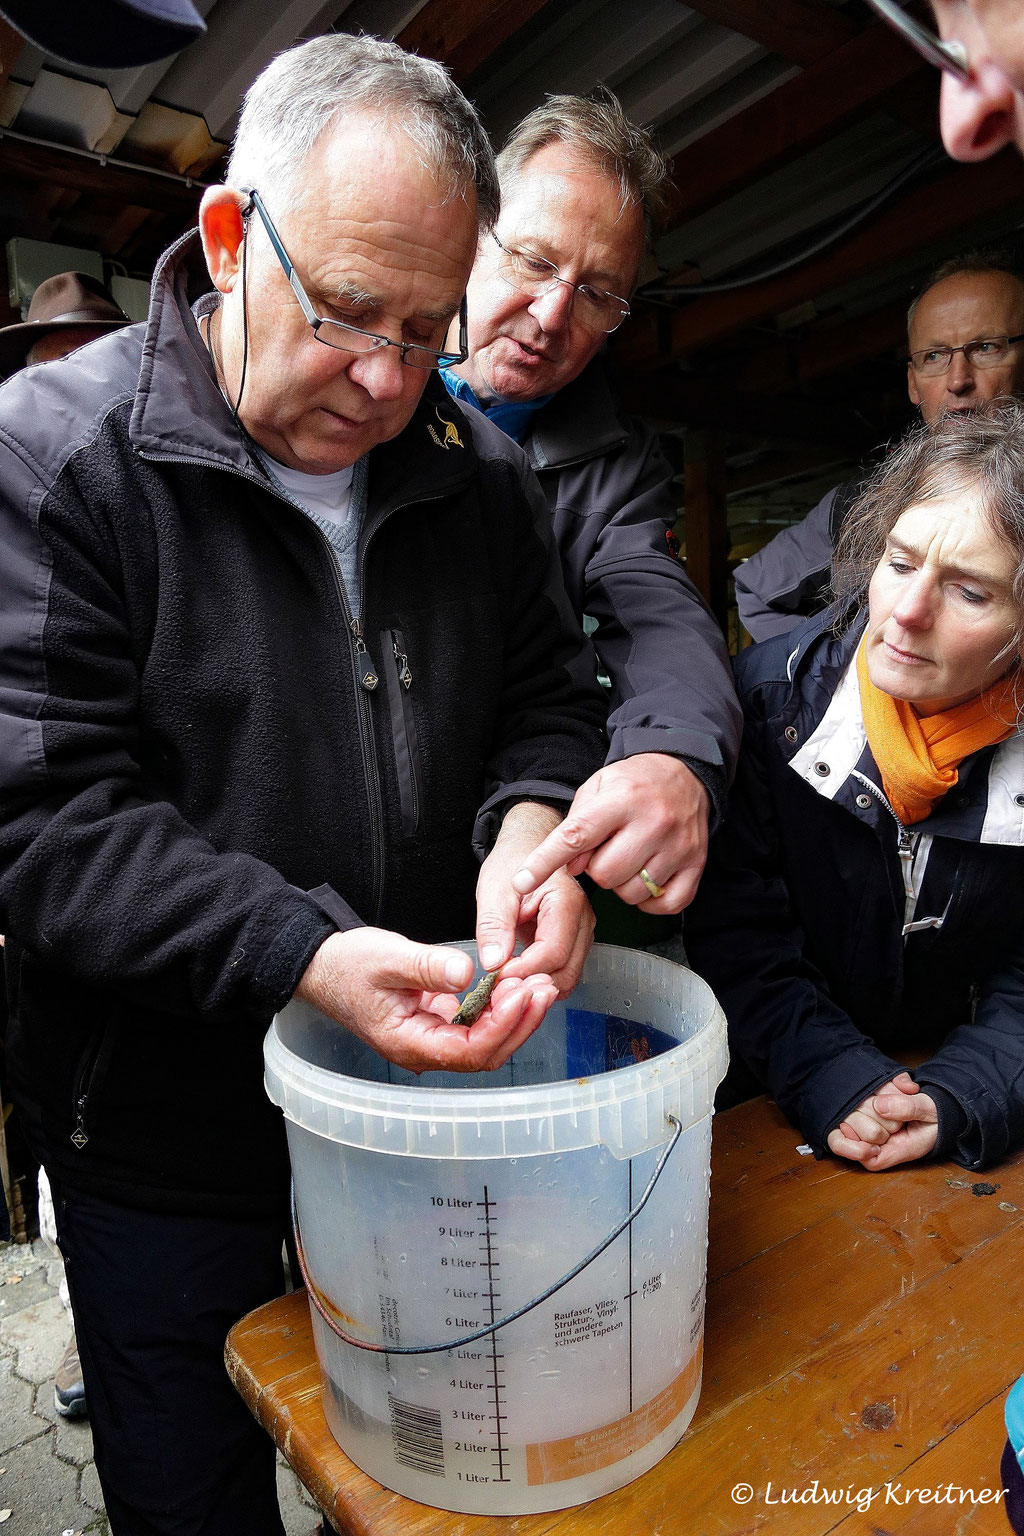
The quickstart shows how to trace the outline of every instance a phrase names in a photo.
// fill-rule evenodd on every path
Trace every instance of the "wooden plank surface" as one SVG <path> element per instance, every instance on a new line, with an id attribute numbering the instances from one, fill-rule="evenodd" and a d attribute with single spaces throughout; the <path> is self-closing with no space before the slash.
<path id="1" fill-rule="evenodd" d="M 500 1520 L 507 1536 L 720 1536 L 745 1536 L 771 1528 L 789 1536 L 1004 1536 L 1005 1516 L 997 1503 L 934 1503 L 933 1491 L 947 1488 L 995 1492 L 1003 1434 L 1001 1413 L 1005 1392 L 1024 1368 L 1024 1266 L 1020 1261 L 1024 1199 L 1024 1158 L 1016 1158 L 989 1175 L 995 1194 L 975 1194 L 975 1180 L 953 1165 L 913 1165 L 883 1176 L 797 1153 L 798 1136 L 773 1104 L 760 1099 L 715 1119 L 704 1384 L 694 1423 L 675 1450 L 648 1474 L 622 1490 L 574 1510 Z M 307 1301 L 301 1291 L 268 1305 L 237 1324 L 228 1341 L 227 1365 L 240 1392 L 340 1532 L 364 1536 L 495 1536 L 495 1519 L 434 1510 L 392 1494 L 354 1467 L 333 1440 L 323 1417 Z M 732 1497 L 741 1483 L 752 1489 L 746 1504 Z M 851 1498 L 863 1489 L 872 1495 L 862 1511 Z"/>

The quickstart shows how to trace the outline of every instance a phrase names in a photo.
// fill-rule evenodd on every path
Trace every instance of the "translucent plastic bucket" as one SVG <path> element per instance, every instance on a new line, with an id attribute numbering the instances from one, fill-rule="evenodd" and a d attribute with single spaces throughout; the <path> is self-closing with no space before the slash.
<path id="1" fill-rule="evenodd" d="M 469 1077 L 436 1073 L 417 1077 L 385 1062 L 336 1024 L 301 1003 L 291 1003 L 275 1020 L 265 1045 L 267 1092 L 286 1114 L 298 1225 L 310 1286 L 326 1417 L 336 1440 L 357 1465 L 388 1488 L 421 1502 L 460 1512 L 501 1515 L 543 1512 L 582 1502 L 621 1486 L 650 1468 L 674 1446 L 693 1416 L 700 1389 L 712 1102 L 727 1063 L 725 1020 L 709 988 L 687 969 L 646 953 L 595 945 L 580 985 L 501 1071 Z"/>

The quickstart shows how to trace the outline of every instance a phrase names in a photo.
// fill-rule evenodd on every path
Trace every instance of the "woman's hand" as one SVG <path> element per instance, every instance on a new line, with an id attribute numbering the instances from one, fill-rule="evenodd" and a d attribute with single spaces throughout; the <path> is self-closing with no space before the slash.
<path id="1" fill-rule="evenodd" d="M 859 1163 L 870 1171 L 879 1171 L 928 1156 L 936 1145 L 938 1116 L 935 1103 L 906 1072 L 901 1072 L 889 1083 L 879 1088 L 829 1134 L 828 1146 L 837 1155 Z"/>

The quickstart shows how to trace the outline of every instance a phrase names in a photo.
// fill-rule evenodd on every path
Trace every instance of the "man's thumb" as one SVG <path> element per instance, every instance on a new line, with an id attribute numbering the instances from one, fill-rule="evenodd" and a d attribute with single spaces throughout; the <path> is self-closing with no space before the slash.
<path id="1" fill-rule="evenodd" d="M 468 986 L 473 974 L 473 964 L 469 956 L 460 951 L 442 946 L 422 944 L 404 939 L 382 969 L 387 973 L 383 978 L 389 985 L 405 989 L 441 992 L 461 991 Z"/>

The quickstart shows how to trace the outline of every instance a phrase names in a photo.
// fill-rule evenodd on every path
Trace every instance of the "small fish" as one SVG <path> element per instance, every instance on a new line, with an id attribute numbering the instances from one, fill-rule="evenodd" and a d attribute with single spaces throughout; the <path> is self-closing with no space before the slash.
<path id="1" fill-rule="evenodd" d="M 472 990 L 467 993 L 454 1016 L 453 1023 L 460 1025 L 470 1025 L 478 1019 L 488 1002 L 498 977 L 498 971 L 493 971 L 485 974 Z"/>

